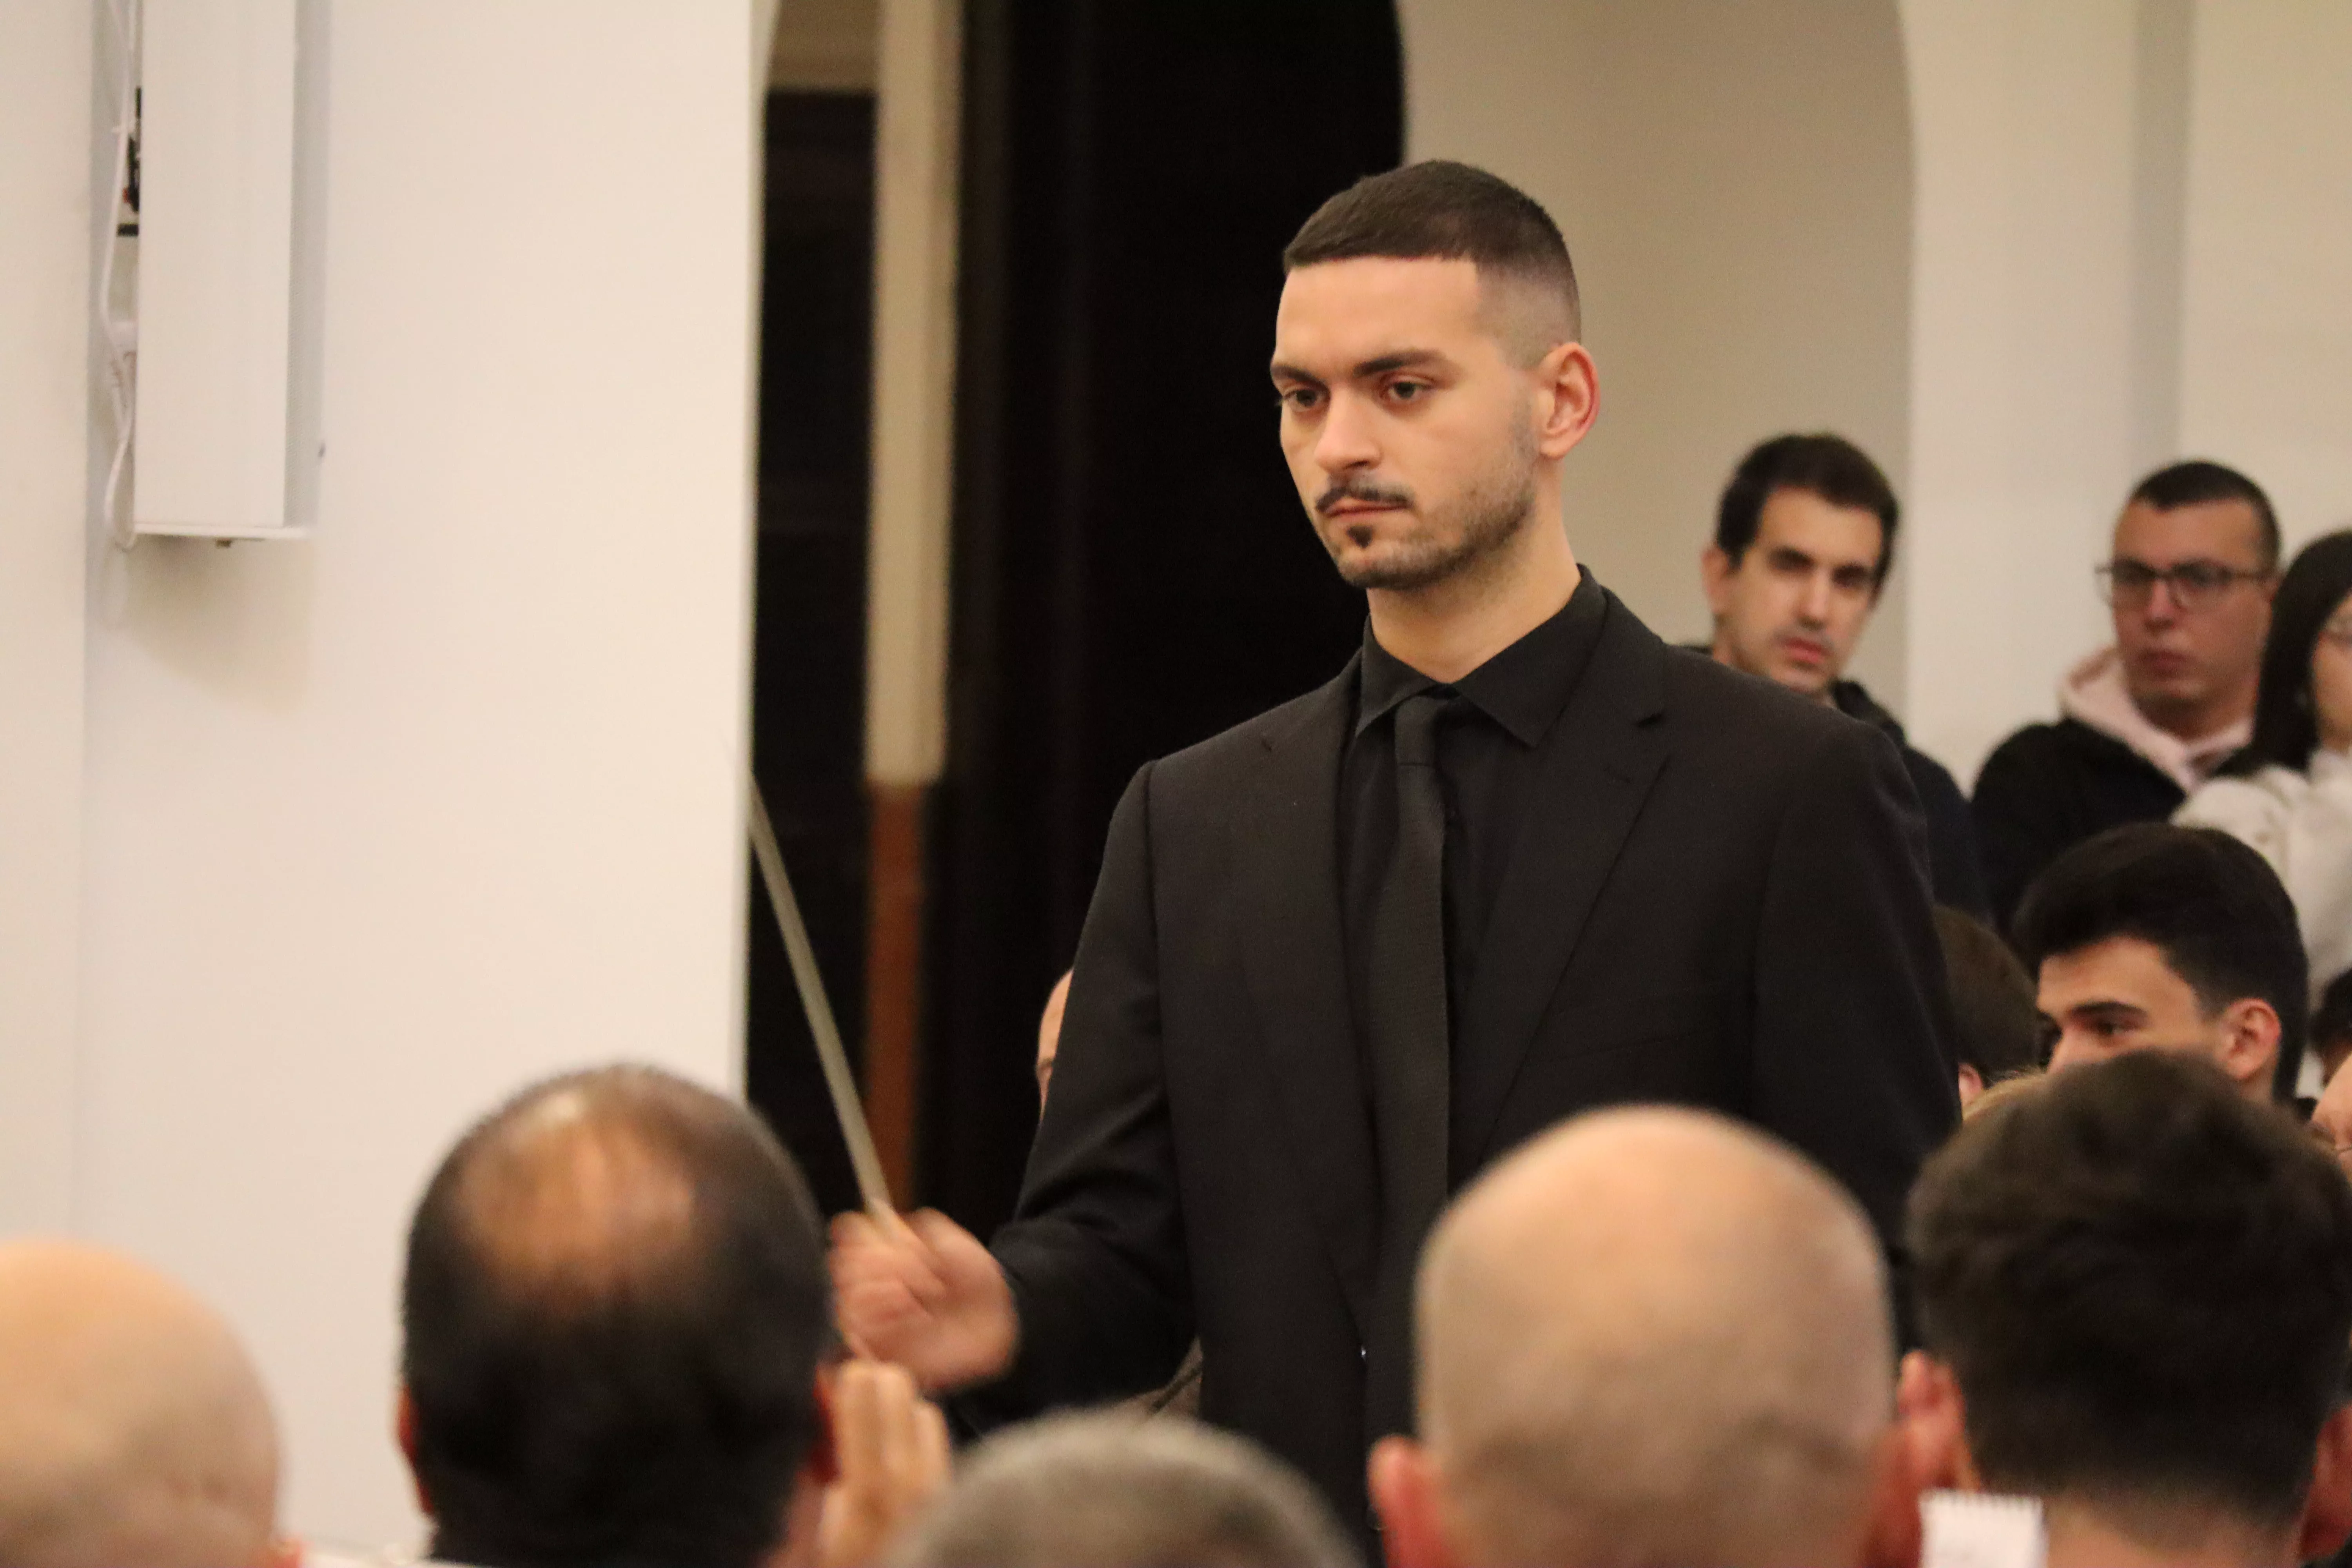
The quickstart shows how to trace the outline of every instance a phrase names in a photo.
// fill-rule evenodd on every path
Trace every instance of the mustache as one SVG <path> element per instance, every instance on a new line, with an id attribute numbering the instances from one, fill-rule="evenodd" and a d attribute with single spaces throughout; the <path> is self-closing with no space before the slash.
<path id="1" fill-rule="evenodd" d="M 1412 500 L 1411 490 L 1402 487 L 1386 485 L 1363 475 L 1344 475 L 1335 479 L 1313 505 L 1318 515 L 1328 516 L 1337 505 L 1350 500 L 1389 507 L 1409 508 Z"/>

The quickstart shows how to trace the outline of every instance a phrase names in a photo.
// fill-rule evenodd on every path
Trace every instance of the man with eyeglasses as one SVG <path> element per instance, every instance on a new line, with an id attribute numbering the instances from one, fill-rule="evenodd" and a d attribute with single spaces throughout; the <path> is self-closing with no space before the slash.
<path id="1" fill-rule="evenodd" d="M 2074 667 L 2060 687 L 2061 721 L 2027 726 L 2003 742 L 1984 763 L 1972 800 L 1980 854 L 1995 914 L 2005 927 L 2027 885 L 2064 849 L 2111 826 L 2169 817 L 2189 794 L 2250 738 L 2260 660 L 2281 553 L 2279 529 L 2268 497 L 2252 479 L 2221 464 L 2202 460 L 2179 463 L 2150 475 L 2135 489 L 2116 526 L 2111 557 L 2096 573 L 2111 608 L 2116 641 Z"/>

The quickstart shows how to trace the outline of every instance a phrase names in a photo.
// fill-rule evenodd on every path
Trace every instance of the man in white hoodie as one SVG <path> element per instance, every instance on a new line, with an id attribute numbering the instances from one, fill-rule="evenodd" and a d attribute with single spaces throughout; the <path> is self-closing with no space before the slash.
<path id="1" fill-rule="evenodd" d="M 2278 525 L 2267 496 L 2250 479 L 2218 463 L 2189 460 L 2158 470 L 2136 487 L 2116 526 L 2111 558 L 2097 570 L 2112 610 L 2116 642 L 2077 665 L 2060 687 L 2061 721 L 2027 726 L 2005 741 L 1984 763 L 1972 802 L 1985 877 L 1996 917 L 2005 927 L 2027 885 L 2064 849 L 2101 831 L 2127 822 L 2165 819 L 2248 738 L 2281 551 Z"/>

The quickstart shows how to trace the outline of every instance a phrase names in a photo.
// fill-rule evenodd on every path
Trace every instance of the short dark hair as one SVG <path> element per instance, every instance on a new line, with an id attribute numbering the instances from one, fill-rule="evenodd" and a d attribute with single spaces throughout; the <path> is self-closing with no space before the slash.
<path id="1" fill-rule="evenodd" d="M 2246 502 L 2256 514 L 2260 535 L 2259 547 L 2264 572 L 2275 572 L 2283 552 L 2281 531 L 2272 503 L 2261 487 L 2244 474 L 2220 463 L 2203 459 L 2179 461 L 2146 476 L 2132 491 L 2127 503 L 2145 503 L 2160 511 L 2189 506 L 2231 500 Z"/>
<path id="2" fill-rule="evenodd" d="M 1834 506 L 1871 511 L 1881 523 L 1882 540 L 1874 580 L 1882 584 L 1892 567 L 1900 510 L 1895 492 L 1880 468 L 1855 445 L 1834 433 L 1786 434 L 1760 443 L 1741 459 L 1722 494 L 1717 508 L 1715 544 L 1736 568 L 1756 541 L 1764 507 L 1774 493 L 1788 489 L 1811 493 Z"/>
<path id="3" fill-rule="evenodd" d="M 528 1089 L 465 1134 L 431 1180 L 410 1228 L 403 1300 L 403 1378 L 414 1412 L 414 1466 L 435 1518 L 434 1557 L 507 1568 L 659 1563 L 685 1568 L 750 1568 L 777 1544 L 794 1478 L 820 1432 L 814 1378 L 832 1335 L 824 1254 L 814 1207 L 790 1156 L 744 1108 L 656 1068 L 617 1068 L 568 1075 Z"/>
<path id="4" fill-rule="evenodd" d="M 2139 1052 L 2055 1075 L 1968 1124 L 1927 1164 L 1910 1199 L 1907 1229 L 1920 1326 L 1928 1350 L 1949 1366 L 1961 1390 L 1970 1451 L 1987 1484 L 1997 1490 L 2074 1498 L 2119 1512 L 2211 1507 L 2263 1528 L 2291 1525 L 2305 1501 L 2320 1428 L 2340 1401 L 2352 1334 L 2352 1191 L 2331 1160 L 2283 1111 L 2244 1100 L 2210 1063 L 2170 1052 Z"/>
<path id="5" fill-rule="evenodd" d="M 969 1455 L 945 1495 L 892 1548 L 888 1560 L 900 1568 L 1155 1568 L 1166 1564 L 1216 1564 L 1223 1568 L 1353 1568 L 1358 1555 L 1320 1495 L 1288 1465 L 1244 1437 L 1176 1416 L 1140 1421 L 1126 1413 L 1097 1411 L 1049 1416 L 992 1435 Z"/>
<path id="6" fill-rule="evenodd" d="M 2313 1046 L 2324 1054 L 2329 1046 L 2352 1046 L 2352 970 L 2347 970 L 2332 979 L 2323 990 L 2310 1024 L 2310 1037 Z"/>
<path id="7" fill-rule="evenodd" d="M 2210 1015 L 2242 998 L 2260 998 L 2276 1012 L 2282 1027 L 2272 1091 L 2281 1101 L 2291 1098 L 2300 1068 L 2307 1020 L 2307 963 L 2292 900 L 2260 853 L 2219 830 L 2137 822 L 2110 829 L 2062 853 L 2027 889 L 2013 921 L 2012 940 L 2028 970 L 2037 973 L 2044 961 L 2117 938 L 2135 938 L 2155 946 Z"/>
<path id="8" fill-rule="evenodd" d="M 1938 904 L 1934 914 L 1956 1019 L 1958 1058 L 1987 1084 L 2032 1068 L 2040 1063 L 2042 1034 L 2033 980 L 2007 944 L 1989 927 L 1960 910 Z"/>
<path id="9" fill-rule="evenodd" d="M 2233 776 L 2249 776 L 2269 764 L 2303 771 L 2319 743 L 2311 668 L 2320 635 L 2352 589 L 2352 531 L 2339 531 L 2310 541 L 2285 571 L 2273 601 L 2271 624 L 2263 650 L 2251 742 L 2230 759 L 2221 771 Z"/>
<path id="10" fill-rule="evenodd" d="M 1304 224 L 1282 254 L 1286 271 L 1329 262 L 1370 258 L 1470 260 L 1482 274 L 1509 279 L 1552 294 L 1564 307 L 1568 342 L 1580 338 L 1580 302 L 1574 268 L 1560 231 L 1541 205 L 1515 186 L 1486 171 L 1457 162 L 1433 159 L 1367 177 L 1327 200 Z"/>

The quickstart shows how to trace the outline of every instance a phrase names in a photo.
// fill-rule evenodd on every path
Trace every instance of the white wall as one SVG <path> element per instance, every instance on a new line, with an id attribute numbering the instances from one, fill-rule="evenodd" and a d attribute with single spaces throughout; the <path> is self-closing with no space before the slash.
<path id="1" fill-rule="evenodd" d="M 1663 634 L 1695 641 L 1708 630 L 1697 567 L 1721 488 L 1739 457 L 1761 438 L 1793 429 L 1835 428 L 1872 451 L 1901 489 L 1907 468 L 1911 159 L 1901 37 L 1890 0 L 1402 0 L 1409 157 L 1457 157 L 1496 171 L 1544 203 L 1567 235 L 1585 297 L 1586 337 L 1600 368 L 1601 416 L 1567 468 L 1570 530 L 1580 557 Z M 1901 702 L 1904 600 L 1900 574 L 1865 642 L 1856 671 L 1891 701 Z"/>
<path id="2" fill-rule="evenodd" d="M 2270 491 L 2292 542 L 2352 523 L 2352 7 L 2298 0 L 2231 0 L 2197 8 L 2182 330 L 2181 446 L 2245 469 Z"/>
<path id="3" fill-rule="evenodd" d="M 1911 410 L 1912 583 L 1908 710 L 1914 739 L 1969 781 L 1990 746 L 2020 722 L 2054 712 L 2053 689 L 2063 669 L 2108 635 L 2091 573 L 2135 468 L 2136 129 L 2138 8 L 2129 0 L 1904 0 L 1903 15 L 1917 147 Z"/>
<path id="4" fill-rule="evenodd" d="M 334 8 L 324 491 L 310 543 L 148 542 L 96 573 L 90 605 L 79 1212 L 86 1229 L 172 1268 L 228 1310 L 259 1352 L 290 1439 L 289 1522 L 329 1538 L 374 1543 L 411 1530 L 405 1489 L 389 1437 L 398 1250 L 408 1208 L 446 1142 L 500 1094 L 548 1069 L 623 1057 L 654 1059 L 721 1084 L 738 1076 L 742 889 L 737 790 L 745 719 L 756 123 L 751 0 L 341 0 Z"/>
<path id="5" fill-rule="evenodd" d="M 83 499 L 88 416 L 92 7 L 71 0 L 0 0 L 0 1232 L 65 1229 L 70 1223 L 83 734 Z"/>

